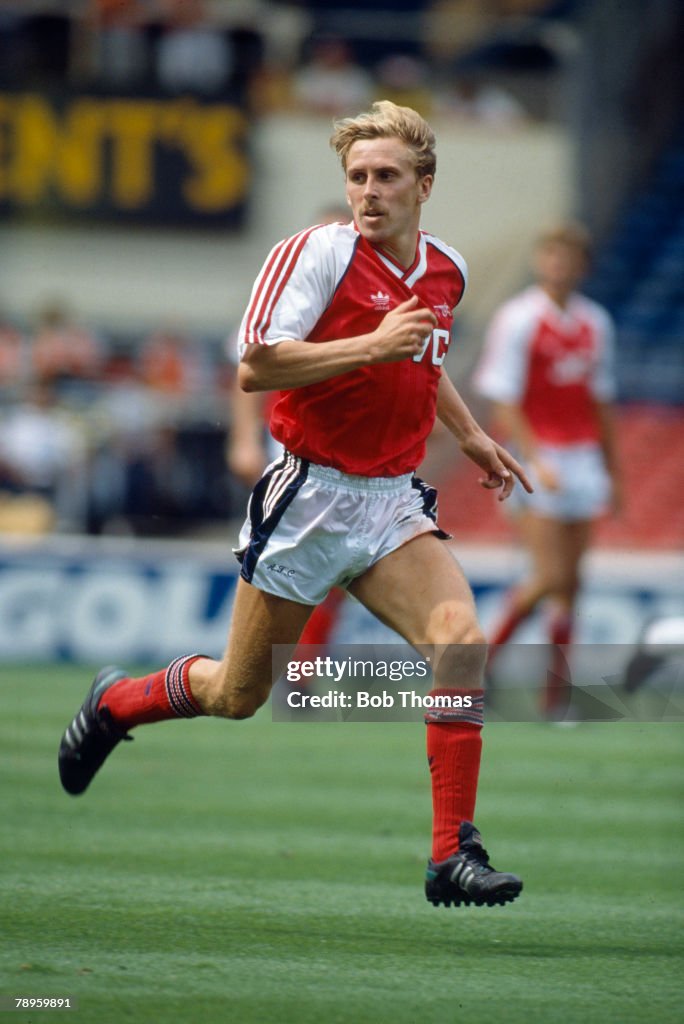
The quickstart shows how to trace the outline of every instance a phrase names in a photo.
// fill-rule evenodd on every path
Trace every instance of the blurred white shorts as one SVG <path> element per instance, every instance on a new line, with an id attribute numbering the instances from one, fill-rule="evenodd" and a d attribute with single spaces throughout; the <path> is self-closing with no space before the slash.
<path id="1" fill-rule="evenodd" d="M 516 486 L 508 502 L 509 510 L 513 513 L 521 509 L 528 509 L 543 517 L 567 521 L 591 520 L 605 513 L 610 499 L 611 485 L 600 447 L 593 443 L 560 446 L 542 445 L 538 447 L 538 459 L 554 470 L 559 481 L 559 488 L 556 492 L 544 489 L 536 477 L 533 467 L 529 467 L 529 475 L 535 490 L 532 495 L 527 494 L 521 486 Z"/>
<path id="2" fill-rule="evenodd" d="M 307 605 L 319 605 L 333 586 L 346 587 L 379 560 L 419 534 L 431 532 L 444 539 L 448 537 L 436 524 L 437 491 L 412 474 L 389 478 L 370 478 L 349 475 L 331 468 L 316 466 L 287 452 L 269 465 L 251 495 L 246 518 L 235 553 L 241 564 L 241 577 L 259 589 Z"/>

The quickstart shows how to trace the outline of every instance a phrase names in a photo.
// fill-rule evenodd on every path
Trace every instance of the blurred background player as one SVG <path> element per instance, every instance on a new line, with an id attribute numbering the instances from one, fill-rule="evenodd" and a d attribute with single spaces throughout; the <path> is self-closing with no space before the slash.
<path id="1" fill-rule="evenodd" d="M 271 411 L 278 397 L 278 392 L 246 392 L 240 387 L 236 377 L 232 393 L 231 406 L 231 420 L 226 453 L 228 467 L 232 474 L 251 490 L 263 474 L 266 465 L 282 455 L 282 446 L 274 440 L 268 428 Z M 300 644 L 327 646 L 337 623 L 345 598 L 344 591 L 334 587 L 320 606 L 314 610 L 300 638 Z M 319 224 L 349 223 L 351 216 L 349 208 L 341 204 L 332 203 L 323 207 L 313 222 Z M 237 335 L 232 335 L 228 342 L 229 358 L 237 359 Z"/>
<path id="2" fill-rule="evenodd" d="M 590 264 L 590 236 L 582 225 L 567 222 L 540 235 L 534 257 L 535 283 L 505 303 L 495 314 L 488 331 L 483 357 L 474 378 L 477 391 L 494 402 L 494 419 L 528 465 L 535 487 L 533 495 L 517 493 L 513 509 L 520 535 L 531 560 L 531 575 L 508 594 L 504 615 L 492 631 L 489 664 L 495 659 L 498 645 L 504 644 L 541 601 L 549 602 L 548 637 L 553 651 L 540 709 L 546 717 L 561 717 L 567 707 L 570 686 L 564 679 L 564 659 L 556 646 L 571 643 L 575 604 L 580 584 L 580 566 L 591 539 L 592 525 L 611 505 L 616 511 L 621 503 L 614 426 L 613 324 L 606 310 L 576 291 Z"/>

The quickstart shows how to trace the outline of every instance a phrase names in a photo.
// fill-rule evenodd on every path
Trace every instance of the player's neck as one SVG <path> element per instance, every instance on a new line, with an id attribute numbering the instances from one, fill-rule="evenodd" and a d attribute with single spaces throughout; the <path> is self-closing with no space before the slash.
<path id="1" fill-rule="evenodd" d="M 389 258 L 394 263 L 406 271 L 414 262 L 416 257 L 417 237 L 413 239 L 409 239 L 405 242 L 388 242 L 377 246 L 377 249 Z"/>
<path id="2" fill-rule="evenodd" d="M 540 287 L 551 300 L 561 309 L 565 309 L 572 294 L 573 289 L 563 286 L 555 286 L 551 284 L 544 283 L 540 283 Z"/>

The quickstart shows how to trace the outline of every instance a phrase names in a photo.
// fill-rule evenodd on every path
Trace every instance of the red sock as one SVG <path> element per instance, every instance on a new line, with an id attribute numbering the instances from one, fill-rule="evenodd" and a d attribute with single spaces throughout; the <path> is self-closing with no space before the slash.
<path id="1" fill-rule="evenodd" d="M 506 609 L 502 617 L 498 622 L 489 641 L 488 660 L 488 664 L 491 665 L 497 653 L 499 647 L 507 642 L 520 624 L 528 617 L 529 611 L 522 612 L 516 608 L 511 598 L 509 598 Z"/>
<path id="2" fill-rule="evenodd" d="M 135 726 L 179 717 L 192 718 L 203 714 L 192 694 L 189 682 L 189 670 L 192 663 L 202 656 L 196 654 L 177 658 L 165 669 L 140 678 L 125 678 L 115 683 L 106 690 L 97 708 L 107 707 L 118 727 L 128 730 Z"/>
<path id="3" fill-rule="evenodd" d="M 551 643 L 555 645 L 570 645 L 572 638 L 572 632 L 573 620 L 570 612 L 563 610 L 557 610 L 552 614 L 549 625 L 549 638 Z"/>
<path id="4" fill-rule="evenodd" d="M 567 712 L 571 698 L 570 670 L 567 661 L 567 647 L 571 644 L 573 623 L 571 613 L 564 610 L 557 610 L 552 614 L 549 624 L 549 661 L 541 703 L 541 712 L 546 716 L 559 717 Z"/>
<path id="5" fill-rule="evenodd" d="M 315 608 L 304 629 L 299 641 L 300 644 L 319 645 L 324 646 L 328 643 L 337 620 L 338 610 L 345 597 L 344 591 L 334 587 L 320 606 Z"/>
<path id="6" fill-rule="evenodd" d="M 464 821 L 473 821 L 475 809 L 482 744 L 482 712 L 483 690 L 435 690 L 430 694 L 470 694 L 473 699 L 472 708 L 459 711 L 435 711 L 426 713 L 427 735 L 427 753 L 431 777 L 433 808 L 432 860 L 443 861 L 458 850 L 460 825 Z"/>

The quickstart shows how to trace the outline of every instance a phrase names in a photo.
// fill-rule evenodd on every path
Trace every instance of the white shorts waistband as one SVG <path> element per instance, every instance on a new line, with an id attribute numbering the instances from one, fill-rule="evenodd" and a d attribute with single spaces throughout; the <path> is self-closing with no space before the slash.
<path id="1" fill-rule="evenodd" d="M 309 463 L 307 475 L 308 479 L 319 481 L 335 486 L 340 489 L 367 493 L 380 492 L 388 494 L 399 494 L 409 488 L 413 477 L 412 473 L 391 477 L 368 477 L 348 474 L 334 468 L 321 466 L 313 463 Z"/>

